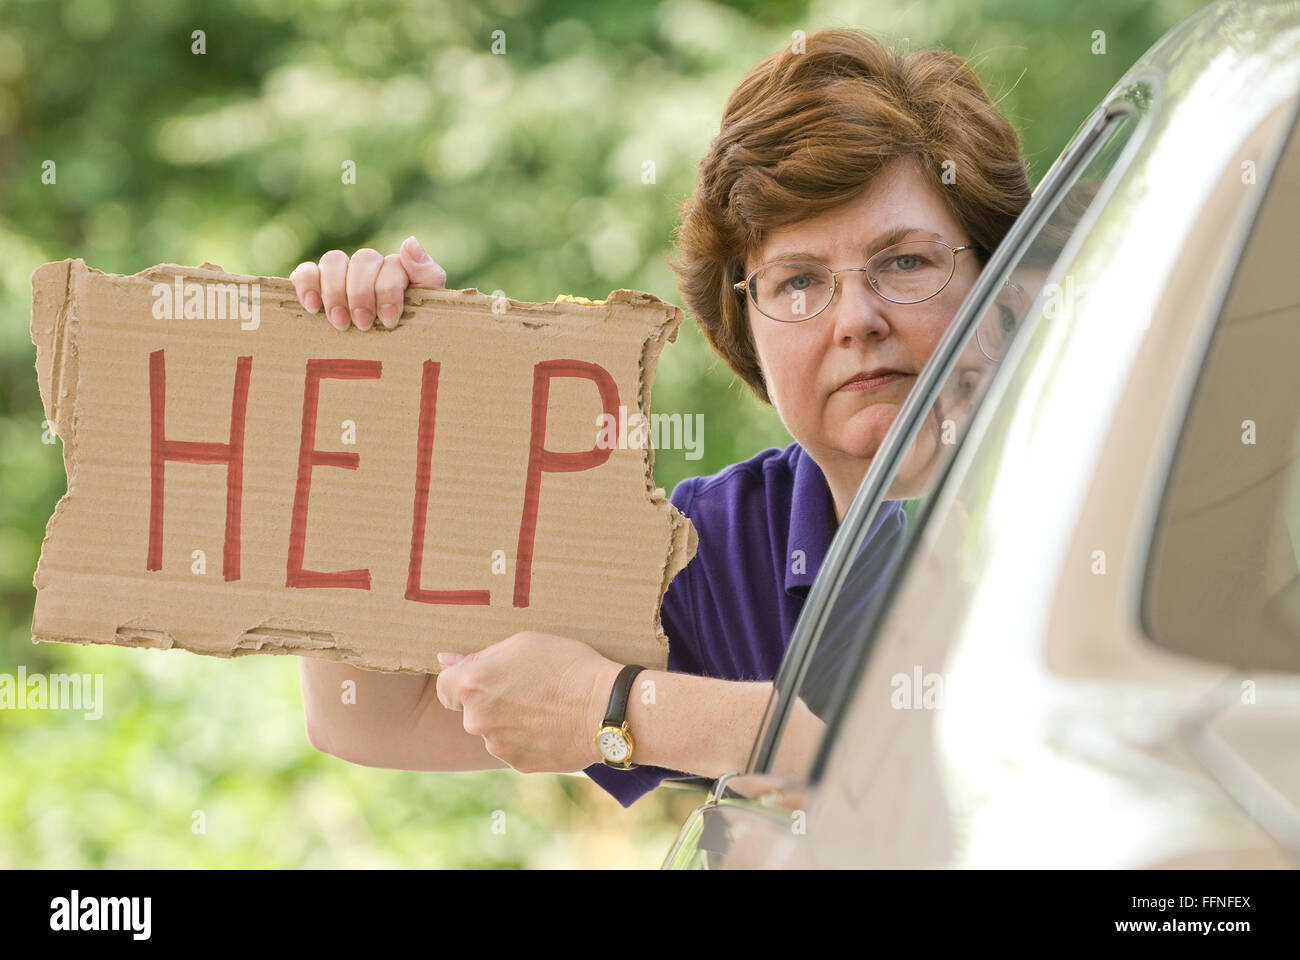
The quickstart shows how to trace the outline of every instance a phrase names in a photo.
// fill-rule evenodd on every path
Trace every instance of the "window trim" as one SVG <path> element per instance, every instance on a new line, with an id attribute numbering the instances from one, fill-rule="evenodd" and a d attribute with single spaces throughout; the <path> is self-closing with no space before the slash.
<path id="1" fill-rule="evenodd" d="M 746 768 L 748 772 L 767 773 L 809 667 L 815 642 L 820 639 L 833 601 L 840 593 L 857 543 L 880 512 L 883 497 L 918 428 L 950 376 L 960 354 L 1000 287 L 998 281 L 1019 258 L 1056 208 L 1062 189 L 1076 178 L 1106 141 L 1109 133 L 1130 115 L 1137 114 L 1137 123 L 1123 149 L 1130 158 L 1143 132 L 1143 112 L 1122 96 L 1096 108 L 1071 139 L 988 262 L 927 363 L 885 437 L 850 506 L 810 592 L 774 682 L 774 688 Z M 830 702 L 836 706 L 808 778 L 813 784 L 820 779 L 830 748 L 838 737 L 846 688 L 860 677 L 870 645 L 860 644 L 836 686 Z M 879 624 L 897 585 L 911 560 L 917 537 L 909 537 L 892 576 L 863 618 L 873 629 Z M 945 466 L 935 490 L 942 487 L 966 437 L 967 430 Z M 1149 96 L 1150 78 L 1135 78 L 1125 92 L 1144 86 Z M 928 507 L 919 514 L 916 527 L 923 528 L 929 512 Z"/>
<path id="2" fill-rule="evenodd" d="M 1104 121 L 1085 151 L 1078 154 L 1070 176 L 1081 174 L 1105 145 L 1113 133 L 1129 118 L 1133 118 L 1133 127 L 1091 204 L 1079 220 L 1049 273 L 1049 277 L 1059 278 L 1061 264 L 1072 262 L 1080 245 L 1114 190 L 1117 180 L 1110 174 L 1118 171 L 1122 176 L 1142 142 L 1150 123 L 1150 113 L 1137 109 L 1127 100 L 1113 102 L 1106 108 Z M 966 441 L 974 430 L 974 421 L 1003 371 L 1012 370 L 1032 324 L 1024 324 L 1017 332 L 1006 355 L 994 373 L 995 382 L 988 387 L 972 415 L 972 424 L 962 435 L 956 448 L 946 464 L 930 498 L 924 502 L 916 522 L 917 533 L 905 543 L 903 555 L 897 561 L 898 574 L 886 585 L 874 609 L 869 611 L 870 621 L 865 632 L 872 634 L 878 631 L 888 616 L 907 569 L 918 550 L 922 531 L 928 523 L 938 495 L 948 484 L 950 474 L 966 450 Z M 867 642 L 854 651 L 851 666 L 841 677 L 832 701 L 837 708 L 830 720 L 809 775 L 810 783 L 822 780 L 851 702 L 851 696 L 868 666 L 875 642 Z M 1041 222 L 1045 223 L 1056 209 L 1056 201 L 1049 200 Z M 1137 82 L 1126 89 L 1126 96 L 1139 95 L 1143 84 Z M 1016 253 L 1017 258 L 1026 251 L 1028 244 L 1022 241 Z M 1029 317 L 1038 315 L 1031 305 Z M 1043 297 L 1041 290 L 1034 303 Z"/>

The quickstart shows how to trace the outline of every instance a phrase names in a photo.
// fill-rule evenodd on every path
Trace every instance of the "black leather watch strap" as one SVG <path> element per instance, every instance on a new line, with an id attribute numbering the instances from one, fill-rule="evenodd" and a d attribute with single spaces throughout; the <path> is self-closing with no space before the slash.
<path id="1" fill-rule="evenodd" d="M 621 726 L 626 718 L 626 711 L 631 687 L 635 676 L 646 668 L 635 664 L 630 664 L 623 667 L 617 676 L 613 686 L 603 725 L 608 726 Z"/>

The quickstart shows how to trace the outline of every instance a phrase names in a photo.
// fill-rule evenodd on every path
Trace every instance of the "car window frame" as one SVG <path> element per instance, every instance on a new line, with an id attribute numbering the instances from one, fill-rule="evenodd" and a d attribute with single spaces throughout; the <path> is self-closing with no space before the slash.
<path id="1" fill-rule="evenodd" d="M 1000 290 L 1002 278 L 1018 263 L 1051 216 L 1058 203 L 1113 132 L 1128 116 L 1138 115 L 1116 165 L 1131 157 L 1143 132 L 1143 115 L 1128 98 L 1150 98 L 1151 79 L 1133 76 L 1120 97 L 1110 98 L 1089 115 L 1043 178 L 1027 205 L 989 260 L 928 361 L 886 435 L 849 508 L 810 591 L 782 661 L 746 770 L 752 773 L 768 773 L 828 616 L 856 555 L 855 549 L 887 501 L 883 498 L 916 433 L 951 374 L 959 356 Z M 846 700 L 842 693 L 860 674 L 871 644 L 867 641 L 855 649 L 830 702 L 836 706 L 825 720 L 828 726 L 808 778 L 813 784 L 819 780 L 827 755 L 838 734 Z M 880 624 L 894 589 L 910 565 L 918 537 L 912 532 L 879 595 L 863 614 L 869 637 Z M 961 434 L 930 495 L 930 502 L 942 487 L 969 431 Z M 917 531 L 924 527 L 929 511 L 924 505 L 916 520 Z"/>

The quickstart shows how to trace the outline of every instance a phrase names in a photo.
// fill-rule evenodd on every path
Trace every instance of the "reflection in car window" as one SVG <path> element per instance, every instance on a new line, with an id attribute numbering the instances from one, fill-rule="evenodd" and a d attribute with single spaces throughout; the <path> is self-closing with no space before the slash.
<path id="1" fill-rule="evenodd" d="M 1300 379 L 1295 371 L 1300 353 L 1300 274 L 1295 261 L 1295 230 L 1300 218 L 1300 130 L 1296 128 L 1274 176 L 1219 320 L 1190 406 L 1164 498 L 1149 561 L 1144 622 L 1156 643 L 1181 653 L 1244 668 L 1300 672 Z"/>
<path id="2" fill-rule="evenodd" d="M 927 503 L 937 488 L 996 369 L 1027 319 L 1071 309 L 1075 292 L 1070 283 L 1045 285 L 1052 267 L 1107 176 L 1112 173 L 1138 119 L 1127 111 L 1110 119 L 1093 144 L 1091 155 L 1073 179 L 1062 184 L 1044 222 L 1028 236 L 1019 256 L 1012 259 L 996 292 L 986 303 L 953 368 L 911 439 L 891 482 L 886 498 L 903 500 L 907 519 L 895 536 L 873 538 L 878 523 L 871 521 L 847 555 L 852 558 L 843 586 L 831 600 L 822 628 L 812 636 L 800 676 L 791 675 L 799 693 L 783 722 L 772 758 L 764 770 L 803 781 L 809 777 L 826 729 L 855 681 L 854 665 L 862 662 L 864 646 L 871 641 L 874 623 L 907 547 L 922 527 Z"/>

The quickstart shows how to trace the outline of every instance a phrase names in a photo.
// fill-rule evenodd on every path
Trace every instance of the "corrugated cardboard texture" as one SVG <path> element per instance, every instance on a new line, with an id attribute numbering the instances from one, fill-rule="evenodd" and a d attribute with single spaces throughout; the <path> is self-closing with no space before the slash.
<path id="1" fill-rule="evenodd" d="M 469 291 L 409 291 L 398 327 L 339 331 L 301 308 L 288 279 L 230 275 L 212 266 L 159 265 L 128 277 L 101 273 L 76 260 L 47 263 L 34 272 L 31 328 L 45 413 L 62 440 L 68 489 L 49 521 L 35 578 L 34 640 L 184 649 L 218 657 L 287 652 L 334 659 L 373 669 L 437 672 L 436 651 L 475 651 L 525 629 L 584 640 L 612 660 L 663 668 L 668 650 L 657 612 L 668 583 L 695 553 L 696 531 L 652 483 L 652 450 L 597 445 L 597 417 L 612 406 L 647 415 L 657 359 L 682 320 L 681 310 L 648 294 L 620 289 L 601 304 L 520 302 Z M 204 317 L 185 318 L 185 303 L 197 286 L 170 303 L 178 275 L 183 284 L 256 284 L 240 291 L 245 319 L 205 298 Z M 535 503 L 534 531 L 524 521 L 528 499 Z M 423 505 L 416 479 L 428 478 Z"/>

